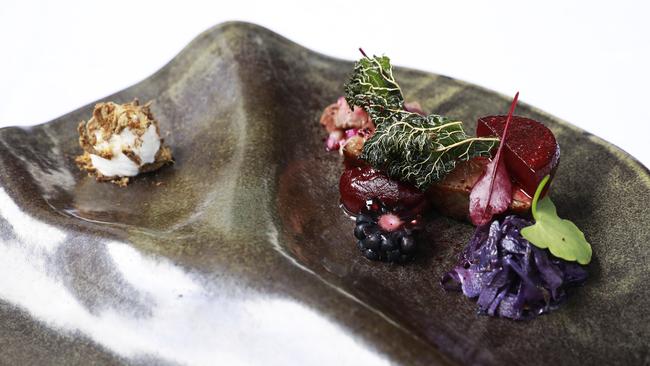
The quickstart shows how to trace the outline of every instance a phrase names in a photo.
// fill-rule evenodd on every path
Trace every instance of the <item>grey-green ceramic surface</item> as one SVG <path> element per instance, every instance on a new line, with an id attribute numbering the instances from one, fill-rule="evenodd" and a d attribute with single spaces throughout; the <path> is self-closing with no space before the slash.
<path id="1" fill-rule="evenodd" d="M 431 215 L 418 261 L 404 267 L 368 262 L 357 254 L 352 235 L 352 223 L 339 211 L 337 183 L 342 168 L 337 154 L 325 153 L 318 119 L 322 108 L 338 97 L 353 63 L 321 56 L 253 24 L 227 23 L 206 31 L 165 67 L 147 80 L 102 100 L 125 102 L 135 98 L 154 101 L 153 109 L 176 156 L 176 164 L 135 180 L 127 189 L 96 182 L 77 170 L 72 160 L 79 151 L 75 125 L 91 114 L 91 104 L 46 124 L 28 128 L 5 128 L 0 133 L 0 364 L 265 364 L 434 364 L 625 365 L 650 363 L 650 300 L 648 254 L 650 246 L 650 177 L 647 170 L 625 153 L 595 137 L 524 104 L 517 112 L 541 121 L 554 131 L 562 148 L 562 161 L 551 193 L 560 213 L 583 228 L 595 251 L 590 280 L 559 311 L 526 323 L 475 316 L 475 304 L 456 293 L 445 293 L 437 282 L 473 231 L 470 225 Z M 478 116 L 504 112 L 509 104 L 503 96 L 450 78 L 399 68 L 395 74 L 410 100 L 419 100 L 425 109 L 465 120 L 471 132 Z"/>

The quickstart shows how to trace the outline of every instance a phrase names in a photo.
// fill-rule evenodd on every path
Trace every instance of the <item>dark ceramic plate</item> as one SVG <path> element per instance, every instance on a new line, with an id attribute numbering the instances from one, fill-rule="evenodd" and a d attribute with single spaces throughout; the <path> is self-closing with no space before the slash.
<path id="1" fill-rule="evenodd" d="M 592 242 L 595 255 L 588 284 L 577 290 L 561 310 L 526 323 L 476 316 L 474 303 L 455 293 L 445 293 L 437 282 L 473 231 L 470 225 L 433 215 L 428 218 L 424 247 L 416 263 L 400 267 L 366 261 L 357 254 L 352 236 L 352 223 L 339 211 L 337 183 L 342 168 L 338 155 L 324 152 L 318 119 L 322 108 L 339 96 L 352 64 L 313 53 L 261 27 L 230 22 L 205 32 L 164 68 L 145 81 L 102 100 L 154 100 L 154 110 L 175 153 L 176 164 L 135 180 L 127 189 L 98 183 L 77 170 L 72 160 L 79 151 L 75 125 L 91 114 L 92 104 L 40 126 L 0 129 L 0 354 L 0 364 L 243 364 L 409 364 L 561 365 L 648 364 L 650 290 L 647 252 L 650 248 L 650 175 L 638 162 L 614 146 L 524 104 L 517 113 L 542 121 L 554 131 L 562 148 L 562 160 L 552 194 L 561 215 L 574 220 Z M 398 68 L 396 75 L 411 100 L 419 100 L 425 109 L 462 119 L 474 130 L 476 117 L 506 110 L 509 103 L 503 96 L 447 77 Z"/>

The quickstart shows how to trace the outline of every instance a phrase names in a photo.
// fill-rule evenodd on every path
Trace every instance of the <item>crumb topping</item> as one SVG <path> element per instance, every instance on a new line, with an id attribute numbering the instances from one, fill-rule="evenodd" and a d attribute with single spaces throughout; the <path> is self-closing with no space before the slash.
<path id="1" fill-rule="evenodd" d="M 76 158 L 76 162 L 80 169 L 85 170 L 99 181 L 111 181 L 121 186 L 127 185 L 130 177 L 117 174 L 109 175 L 102 174 L 101 169 L 93 165 L 93 159 L 101 158 L 104 163 L 109 164 L 113 162 L 118 165 L 119 158 L 131 165 L 136 164 L 132 169 L 137 169 L 137 173 L 149 172 L 158 169 L 162 166 L 173 161 L 171 151 L 160 136 L 160 131 L 158 122 L 154 117 L 150 109 L 151 101 L 142 106 L 135 98 L 131 103 L 119 104 L 111 102 L 105 102 L 96 104 L 91 117 L 88 121 L 81 121 L 78 126 L 79 143 L 84 153 Z M 153 130 L 157 139 L 153 148 L 158 150 L 152 150 L 151 145 Z M 149 158 L 142 156 L 144 149 L 149 149 Z M 148 138 L 148 145 L 144 140 Z"/>

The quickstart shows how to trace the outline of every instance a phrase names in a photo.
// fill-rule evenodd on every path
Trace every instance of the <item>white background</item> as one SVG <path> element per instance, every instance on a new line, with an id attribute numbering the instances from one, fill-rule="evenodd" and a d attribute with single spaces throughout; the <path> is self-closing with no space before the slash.
<path id="1" fill-rule="evenodd" d="M 365 2 L 345 1 L 294 2 L 282 1 L 116 1 L 33 1 L 1 0 L 0 5 L 0 126 L 25 125 L 45 122 L 144 79 L 161 67 L 203 30 L 226 20 L 245 20 L 263 25 L 305 46 L 326 54 L 348 59 L 359 58 L 357 47 L 362 46 L 370 53 L 390 55 L 394 63 L 457 77 L 511 95 L 521 90 L 521 99 L 616 144 L 650 167 L 650 6 L 645 1 L 542 1 L 538 2 L 508 1 Z"/>

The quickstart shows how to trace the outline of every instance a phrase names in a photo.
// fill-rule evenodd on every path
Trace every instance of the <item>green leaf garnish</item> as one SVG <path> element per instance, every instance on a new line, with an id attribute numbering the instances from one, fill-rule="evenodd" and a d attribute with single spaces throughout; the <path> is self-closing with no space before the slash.
<path id="1" fill-rule="evenodd" d="M 454 121 L 442 116 L 436 115 L 424 116 L 404 110 L 404 100 L 401 89 L 395 80 L 389 58 L 374 56 L 372 58 L 366 57 L 357 62 L 350 80 L 346 85 L 346 101 L 351 105 L 363 107 L 369 115 L 376 127 L 375 133 L 365 143 L 360 157 L 374 167 L 382 170 L 391 177 L 410 182 L 419 188 L 425 190 L 433 183 L 440 180 L 455 167 L 457 161 L 468 160 L 478 156 L 491 157 L 490 151 L 498 144 L 498 138 L 471 138 L 466 135 L 460 121 Z"/>
<path id="2" fill-rule="evenodd" d="M 358 61 L 355 65 L 350 81 L 345 85 L 346 99 L 349 105 L 354 105 L 364 107 L 367 111 L 372 110 L 378 117 L 382 115 L 390 115 L 392 110 L 398 111 L 404 109 L 404 99 L 402 95 L 401 89 L 394 78 L 389 58 L 385 56 L 380 57 L 374 56 L 373 58 L 365 57 Z"/>
<path id="3" fill-rule="evenodd" d="M 586 265 L 591 261 L 592 251 L 591 245 L 587 242 L 583 233 L 573 222 L 561 218 L 557 216 L 556 207 L 548 196 L 538 202 L 539 198 L 544 187 L 549 180 L 549 176 L 546 176 L 539 185 L 534 196 L 532 203 L 532 213 L 535 220 L 535 224 L 524 228 L 519 233 L 532 244 L 540 248 L 548 248 L 553 255 L 568 261 L 576 261 L 582 265 Z"/>

